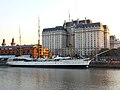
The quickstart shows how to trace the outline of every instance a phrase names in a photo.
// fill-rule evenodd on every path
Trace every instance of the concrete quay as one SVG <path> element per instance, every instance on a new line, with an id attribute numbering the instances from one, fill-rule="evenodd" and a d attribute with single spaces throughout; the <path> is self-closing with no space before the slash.
<path id="1" fill-rule="evenodd" d="M 120 68 L 120 60 L 115 60 L 117 61 L 94 61 L 90 62 L 90 63 L 89 67 L 92 68 Z"/>

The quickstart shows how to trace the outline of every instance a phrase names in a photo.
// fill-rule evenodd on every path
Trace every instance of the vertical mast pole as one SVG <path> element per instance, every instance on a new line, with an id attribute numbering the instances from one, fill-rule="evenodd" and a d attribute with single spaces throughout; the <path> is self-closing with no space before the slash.
<path id="1" fill-rule="evenodd" d="M 68 12 L 69 16 L 69 23 L 70 21 L 70 12 Z"/>
<path id="2" fill-rule="evenodd" d="M 21 46 L 21 36 L 20 25 L 19 27 L 19 42 Z"/>
<path id="3" fill-rule="evenodd" d="M 70 26 L 70 31 L 69 34 L 70 34 L 69 38 L 70 36 L 69 41 L 70 41 L 69 44 L 69 53 L 71 58 L 72 56 L 72 35 L 71 24 Z M 69 23 L 70 21 L 70 11 L 69 13 Z"/>
<path id="4" fill-rule="evenodd" d="M 40 58 L 40 21 L 38 16 L 38 58 Z"/>
<path id="5" fill-rule="evenodd" d="M 19 45 L 20 43 L 19 47 L 20 45 L 19 49 L 20 47 L 19 53 L 21 57 L 21 34 L 20 25 L 19 27 Z"/>

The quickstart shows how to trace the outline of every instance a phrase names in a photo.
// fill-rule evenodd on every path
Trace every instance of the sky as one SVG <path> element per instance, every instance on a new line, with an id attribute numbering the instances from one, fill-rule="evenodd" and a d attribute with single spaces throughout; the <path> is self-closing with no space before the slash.
<path id="1" fill-rule="evenodd" d="M 0 46 L 2 43 L 3 39 L 5 39 L 7 45 L 10 45 L 12 38 L 14 38 L 16 44 L 20 44 L 19 39 L 19 28 L 20 26 L 21 36 L 21 44 L 37 44 L 38 40 L 38 16 L 40 19 L 40 27 L 41 33 L 44 28 L 49 28 L 57 26 L 62 26 L 64 22 L 64 20 L 68 21 L 69 19 L 69 12 L 70 14 L 70 19 L 77 20 L 75 19 L 84 20 L 86 16 L 86 19 L 91 19 L 93 23 L 94 22 L 100 22 L 104 25 L 108 25 L 110 31 L 110 35 L 116 35 L 116 38 L 120 38 L 120 32 L 119 27 L 120 15 L 119 10 L 120 6 L 119 4 L 119 0 L 0 0 Z"/>

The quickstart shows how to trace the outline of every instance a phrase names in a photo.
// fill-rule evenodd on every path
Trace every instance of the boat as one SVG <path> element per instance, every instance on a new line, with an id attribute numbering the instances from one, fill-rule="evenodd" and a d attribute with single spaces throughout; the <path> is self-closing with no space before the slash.
<path id="1" fill-rule="evenodd" d="M 77 68 L 87 68 L 88 67 L 91 60 L 81 59 L 73 59 L 69 57 L 58 57 L 51 59 L 37 59 L 22 57 L 12 57 L 14 58 L 10 58 L 7 60 L 7 64 L 10 66 L 19 67 L 34 67 L 49 68 L 74 68 L 72 69 Z"/>
<path id="2" fill-rule="evenodd" d="M 40 53 L 39 55 L 40 51 L 39 52 L 40 48 L 39 50 L 40 42 L 40 31 L 39 20 L 39 16 L 38 19 L 38 58 L 36 59 L 32 58 L 20 57 L 16 57 L 10 58 L 7 60 L 7 64 L 11 66 L 22 67 L 34 67 L 49 68 L 83 68 L 81 67 L 87 68 L 89 65 L 91 60 L 85 58 L 81 59 L 74 59 L 70 57 L 60 57 L 58 56 L 52 59 L 42 58 L 40 58 Z M 20 36 L 20 45 L 21 43 L 21 34 Z M 20 54 L 21 56 L 21 53 Z"/>

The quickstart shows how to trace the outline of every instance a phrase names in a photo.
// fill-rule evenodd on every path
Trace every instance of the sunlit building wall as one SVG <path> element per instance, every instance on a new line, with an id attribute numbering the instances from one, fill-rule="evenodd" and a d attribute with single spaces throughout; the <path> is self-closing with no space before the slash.
<path id="1" fill-rule="evenodd" d="M 54 54 L 62 55 L 63 52 L 62 52 L 65 47 L 66 49 L 66 41 L 67 37 L 65 36 L 67 36 L 66 32 L 66 28 L 65 30 L 62 26 L 58 26 L 54 28 L 52 28 L 44 29 L 42 33 L 42 41 L 43 47 L 45 47 L 49 48 L 50 51 Z"/>
<path id="2" fill-rule="evenodd" d="M 102 25 L 102 23 L 101 22 L 93 23 L 92 20 L 89 19 L 81 20 L 78 19 L 73 21 L 68 22 L 64 21 L 63 27 L 62 25 L 61 28 L 54 27 L 56 28 L 51 28 L 43 29 L 42 36 L 42 38 L 43 46 L 47 48 L 53 52 L 53 54 L 64 55 L 62 56 L 69 55 L 70 43 L 71 41 L 72 47 L 72 52 L 73 56 L 77 54 L 77 55 L 81 55 L 85 56 L 94 55 L 102 48 L 110 48 L 109 33 L 110 35 L 107 25 Z"/>

